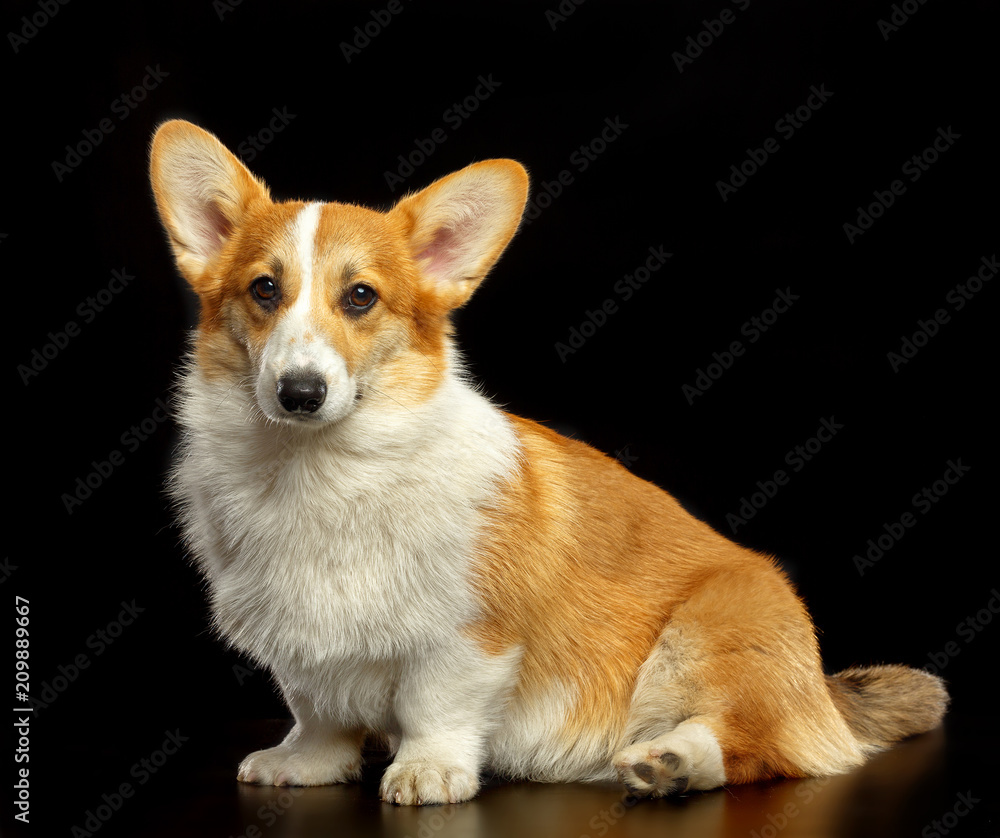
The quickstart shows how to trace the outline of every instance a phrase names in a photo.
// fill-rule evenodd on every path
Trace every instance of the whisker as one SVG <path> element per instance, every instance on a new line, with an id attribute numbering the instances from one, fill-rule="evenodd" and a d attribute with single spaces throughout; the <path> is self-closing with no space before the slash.
<path id="1" fill-rule="evenodd" d="M 222 395 L 215 407 L 215 411 L 213 412 L 212 419 L 214 421 L 218 412 L 229 398 L 235 388 L 242 386 L 247 381 L 252 378 L 249 376 L 245 376 L 232 384 Z"/>
<path id="2" fill-rule="evenodd" d="M 398 406 L 402 408 L 412 415 L 415 415 L 413 411 L 407 406 L 386 392 L 366 383 L 364 386 L 366 390 L 370 391 L 388 400 L 393 402 Z"/>

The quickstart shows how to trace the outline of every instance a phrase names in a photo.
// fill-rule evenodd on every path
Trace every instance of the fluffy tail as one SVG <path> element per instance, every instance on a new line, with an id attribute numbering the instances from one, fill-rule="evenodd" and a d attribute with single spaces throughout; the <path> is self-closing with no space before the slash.
<path id="1" fill-rule="evenodd" d="M 881 750 L 906 737 L 934 729 L 941 721 L 950 700 L 944 683 L 940 678 L 925 671 L 898 665 L 885 665 L 862 668 L 851 668 L 825 678 L 835 705 L 843 716 L 852 732 L 864 748 L 869 751 Z"/>

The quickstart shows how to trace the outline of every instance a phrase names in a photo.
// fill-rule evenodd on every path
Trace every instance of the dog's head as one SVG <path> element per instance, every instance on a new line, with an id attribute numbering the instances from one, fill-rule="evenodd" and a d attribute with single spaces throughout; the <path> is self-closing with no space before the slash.
<path id="1" fill-rule="evenodd" d="M 267 189 L 216 137 L 186 121 L 165 122 L 154 135 L 151 153 L 151 178 L 157 206 L 180 270 L 200 299 L 201 311 L 195 355 L 203 374 L 225 386 L 250 386 L 262 414 L 270 420 L 319 426 L 345 418 L 364 394 L 380 393 L 400 404 L 428 398 L 448 364 L 445 357 L 450 312 L 465 303 L 499 257 L 516 231 L 527 198 L 528 178 L 522 165 L 510 160 L 487 160 L 462 169 L 403 199 L 386 213 L 340 203 L 273 202 Z"/>

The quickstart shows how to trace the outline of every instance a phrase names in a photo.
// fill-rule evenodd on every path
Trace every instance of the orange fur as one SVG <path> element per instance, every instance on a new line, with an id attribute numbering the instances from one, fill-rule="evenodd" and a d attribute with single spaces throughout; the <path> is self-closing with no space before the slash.
<path id="1" fill-rule="evenodd" d="M 795 772 L 777 746 L 782 714 L 804 708 L 782 706 L 766 693 L 779 687 L 785 672 L 769 677 L 758 659 L 788 670 L 801 666 L 819 673 L 818 657 L 805 611 L 771 561 L 735 545 L 684 511 L 672 497 L 628 472 L 614 460 L 529 421 L 513 417 L 525 451 L 519 476 L 504 488 L 484 538 L 477 578 L 485 608 L 484 618 L 472 628 L 483 647 L 495 653 L 516 645 L 525 647 L 520 690 L 543 692 L 556 681 L 579 687 L 579 697 L 561 735 L 571 740 L 587 730 L 607 726 L 622 737 L 627 727 L 636 676 L 666 625 L 672 633 L 684 626 L 698 637 L 687 649 L 692 693 L 679 715 L 686 717 L 717 711 L 725 722 L 732 757 L 726 773 L 739 781 Z M 743 767 L 746 758 L 759 763 L 759 768 Z"/>
<path id="2" fill-rule="evenodd" d="M 581 687 L 581 697 L 566 735 L 593 718 L 615 719 L 615 727 L 623 730 L 634 677 L 674 605 L 684 597 L 698 569 L 680 558 L 669 579 L 663 568 L 642 560 L 643 554 L 665 553 L 676 545 L 674 532 L 647 530 L 638 524 L 644 519 L 664 519 L 672 504 L 667 495 L 639 480 L 595 450 L 528 421 L 512 417 L 524 450 L 520 474 L 503 488 L 497 507 L 490 512 L 477 575 L 485 615 L 472 629 L 487 649 L 498 650 L 516 644 L 526 647 L 521 688 L 542 687 L 556 679 Z"/>
<path id="3" fill-rule="evenodd" d="M 843 691 L 830 697 L 811 620 L 784 575 L 770 558 L 733 544 L 682 509 L 673 498 L 592 449 L 528 421 L 512 417 L 525 451 L 519 474 L 504 487 L 481 544 L 477 578 L 485 613 L 472 631 L 484 648 L 495 654 L 517 645 L 524 648 L 519 700 L 545 694 L 556 684 L 570 684 L 577 698 L 560 734 L 568 742 L 597 730 L 610 745 L 643 738 L 629 723 L 636 714 L 637 676 L 644 662 L 660 655 L 671 658 L 668 682 L 641 693 L 663 729 L 689 719 L 711 728 L 722 748 L 727 781 L 736 783 L 843 771 L 860 763 L 871 749 L 937 724 L 948 698 L 939 685 L 921 683 L 923 694 L 906 703 L 902 693 L 885 690 L 885 697 L 908 708 L 883 740 L 854 740 L 861 723 L 845 724 Z M 853 710 L 880 730 L 886 722 L 851 704 Z"/>

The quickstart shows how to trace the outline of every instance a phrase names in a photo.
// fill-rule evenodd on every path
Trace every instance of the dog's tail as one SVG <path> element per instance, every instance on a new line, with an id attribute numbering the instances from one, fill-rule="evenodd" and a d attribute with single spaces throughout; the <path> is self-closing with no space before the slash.
<path id="1" fill-rule="evenodd" d="M 847 669 L 826 678 L 828 688 L 835 704 L 857 740 L 867 752 L 879 751 L 904 738 L 933 729 L 941 722 L 950 699 L 943 680 L 928 672 L 899 665 L 879 666 Z"/>

